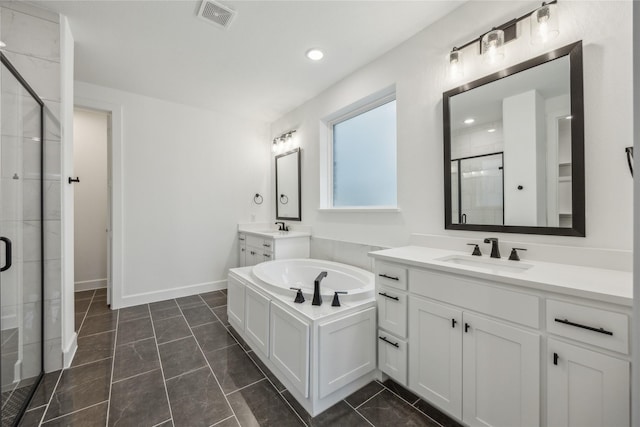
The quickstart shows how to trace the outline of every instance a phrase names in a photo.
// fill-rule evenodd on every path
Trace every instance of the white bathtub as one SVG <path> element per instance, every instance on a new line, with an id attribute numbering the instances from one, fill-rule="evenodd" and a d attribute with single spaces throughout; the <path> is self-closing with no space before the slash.
<path id="1" fill-rule="evenodd" d="M 289 289 L 293 287 L 302 289 L 305 296 L 308 300 L 313 296 L 314 288 L 314 281 L 321 272 L 326 271 L 328 275 L 321 280 L 320 289 L 324 302 L 330 302 L 335 291 L 346 291 L 347 295 L 340 295 L 340 301 L 354 301 L 367 298 L 372 298 L 374 294 L 374 276 L 371 272 L 355 267 L 334 262 L 312 259 L 290 259 L 288 260 L 278 260 L 261 263 L 253 267 L 252 274 L 265 287 L 281 295 L 289 295 L 293 298 L 296 292 Z"/>

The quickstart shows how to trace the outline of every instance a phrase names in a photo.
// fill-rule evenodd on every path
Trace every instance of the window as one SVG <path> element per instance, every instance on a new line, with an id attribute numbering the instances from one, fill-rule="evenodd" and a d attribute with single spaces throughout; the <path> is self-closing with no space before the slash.
<path id="1" fill-rule="evenodd" d="M 328 177 L 330 181 L 327 186 L 329 190 L 327 208 L 359 208 L 368 209 L 397 207 L 397 166 L 396 143 L 396 105 L 395 94 L 385 96 L 358 108 L 352 108 L 350 112 L 328 123 L 330 139 L 329 146 L 330 152 Z"/>

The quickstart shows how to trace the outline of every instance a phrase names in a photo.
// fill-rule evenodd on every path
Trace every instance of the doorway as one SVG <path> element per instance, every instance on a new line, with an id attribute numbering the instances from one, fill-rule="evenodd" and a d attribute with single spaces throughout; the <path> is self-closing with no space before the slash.
<path id="1" fill-rule="evenodd" d="M 79 292 L 107 288 L 107 304 L 111 302 L 110 288 L 111 282 L 110 266 L 111 194 L 110 164 L 111 114 L 105 111 L 76 107 L 74 111 L 74 131 L 73 160 L 74 176 L 71 180 L 74 184 L 74 291 Z"/>

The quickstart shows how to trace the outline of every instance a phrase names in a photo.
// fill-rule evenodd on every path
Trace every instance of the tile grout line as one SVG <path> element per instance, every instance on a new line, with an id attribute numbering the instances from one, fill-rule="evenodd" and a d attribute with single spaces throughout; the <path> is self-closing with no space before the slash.
<path id="1" fill-rule="evenodd" d="M 209 306 L 199 294 L 200 297 L 205 303 L 213 314 L 218 319 L 225 329 L 230 336 L 236 341 L 239 346 L 244 352 L 247 357 L 251 360 L 258 369 L 265 377 L 261 380 L 257 382 L 259 382 L 266 379 L 268 383 L 272 386 L 276 393 L 292 411 L 304 425 L 308 427 L 308 425 L 302 418 L 298 413 L 282 394 L 278 389 L 268 376 L 260 367 L 249 355 L 249 353 L 239 341 L 234 334 L 231 333 L 229 329 L 230 325 L 225 325 L 220 318 L 215 312 L 212 307 Z M 224 295 L 228 298 L 227 294 Z M 226 304 L 220 306 L 226 306 Z M 240 389 L 235 391 L 242 390 Z"/>
<path id="2" fill-rule="evenodd" d="M 205 354 L 200 344 L 195 336 L 191 327 L 186 320 L 183 314 L 182 314 L 186 324 L 195 340 L 197 346 L 205 360 L 208 367 L 209 367 L 210 371 L 214 378 L 225 400 L 233 415 L 236 419 L 239 425 L 240 423 L 233 408 L 223 390 L 220 383 Z M 178 305 L 178 307 L 181 313 L 183 313 L 182 310 Z M 198 293 L 198 295 L 202 300 L 202 298 Z"/>
<path id="3" fill-rule="evenodd" d="M 85 320 L 86 320 L 89 309 L 93 301 L 95 294 L 95 289 L 90 299 L 89 300 L 89 305 L 88 305 L 83 317 L 80 325 L 78 328 L 77 335 L 78 333 L 78 338 L 80 338 L 80 333 L 81 329 L 84 324 Z M 74 299 L 74 303 L 75 305 L 75 301 Z"/>
<path id="4" fill-rule="evenodd" d="M 378 394 L 385 390 L 385 389 L 389 391 L 389 392 L 397 397 L 407 404 L 412 408 L 416 410 L 438 425 L 442 427 L 442 424 L 438 422 L 430 416 L 419 409 L 414 405 L 419 402 L 421 400 L 420 397 L 412 404 L 408 401 L 400 396 L 400 395 L 389 388 L 383 383 L 378 382 L 384 387 Z M 369 398 L 367 401 L 370 400 Z M 365 403 L 364 401 L 363 404 Z"/>
<path id="5" fill-rule="evenodd" d="M 62 376 L 64 372 L 64 369 L 59 372 L 58 378 L 51 394 L 51 395 L 45 404 L 45 410 L 40 419 L 39 426 L 43 424 L 44 418 L 45 417 L 50 405 L 50 403 L 57 390 L 59 384 L 61 380 Z"/>
<path id="6" fill-rule="evenodd" d="M 370 421 L 361 413 L 354 407 L 345 399 L 342 400 L 347 404 L 347 405 L 353 409 L 353 411 L 366 421 L 370 425 L 375 427 L 373 423 Z"/>
<path id="7" fill-rule="evenodd" d="M 108 359 L 112 357 L 113 356 L 108 356 L 110 357 L 104 357 L 104 358 L 91 361 L 77 365 L 73 365 L 73 363 L 68 369 L 76 368 L 88 365 L 94 363 L 100 362 Z M 113 331 L 108 331 L 111 332 L 115 332 Z M 115 343 L 114 346 L 115 348 Z"/>
<path id="8" fill-rule="evenodd" d="M 113 380 L 115 365 L 115 361 L 117 345 L 117 340 L 119 320 L 119 309 L 116 313 L 116 324 L 113 343 L 112 361 L 111 372 L 109 383 L 109 392 L 108 396 L 106 416 L 105 427 L 108 427 L 109 423 L 110 413 L 110 409 L 111 397 L 113 385 Z"/>
<path id="9" fill-rule="evenodd" d="M 41 425 L 46 427 L 47 424 L 53 421 L 59 420 L 70 415 L 76 414 L 87 409 L 89 409 L 100 405 L 103 404 L 109 401 L 105 400 L 88 406 L 83 408 L 78 409 L 74 411 L 55 417 L 44 422 Z"/>
<path id="10" fill-rule="evenodd" d="M 387 388 L 384 388 L 382 389 L 360 404 L 353 408 L 356 410 L 366 403 L 373 399 L 375 397 L 382 393 Z"/>
<path id="11" fill-rule="evenodd" d="M 149 311 L 150 321 L 152 328 L 154 340 L 156 345 L 155 346 L 161 373 L 163 378 L 163 386 L 165 391 L 165 395 L 167 399 L 167 401 L 171 422 L 175 426 L 173 418 L 172 410 L 167 388 L 163 365 L 159 350 L 157 336 L 153 320 L 151 311 L 150 304 L 147 305 Z"/>

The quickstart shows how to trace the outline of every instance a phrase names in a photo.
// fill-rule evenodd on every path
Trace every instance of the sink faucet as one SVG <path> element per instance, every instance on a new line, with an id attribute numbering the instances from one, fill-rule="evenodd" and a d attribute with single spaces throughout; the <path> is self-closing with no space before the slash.
<path id="1" fill-rule="evenodd" d="M 491 243 L 492 245 L 490 258 L 496 258 L 500 259 L 501 257 L 499 250 L 498 242 L 498 238 L 485 238 L 483 243 Z"/>
<path id="2" fill-rule="evenodd" d="M 328 275 L 327 271 L 322 271 L 316 278 L 314 282 L 314 293 L 312 303 L 312 305 L 316 305 L 318 306 L 322 304 L 322 300 L 320 294 L 320 284 L 323 278 L 324 278 Z"/>
<path id="3" fill-rule="evenodd" d="M 274 223 L 277 225 L 278 225 L 278 230 L 281 231 L 288 231 L 288 227 L 286 226 L 284 222 L 280 221 Z"/>

